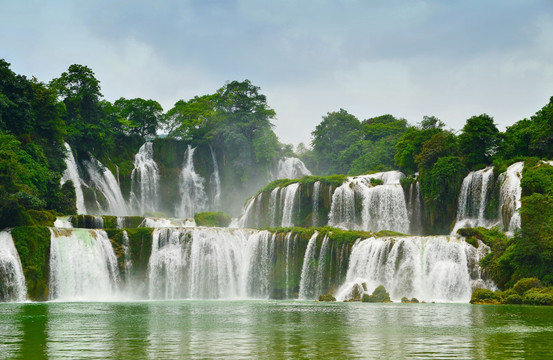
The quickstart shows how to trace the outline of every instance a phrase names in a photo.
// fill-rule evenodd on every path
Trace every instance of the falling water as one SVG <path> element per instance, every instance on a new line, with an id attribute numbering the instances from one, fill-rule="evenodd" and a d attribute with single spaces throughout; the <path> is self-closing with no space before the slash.
<path id="1" fill-rule="evenodd" d="M 300 177 L 311 175 L 311 172 L 306 168 L 304 163 L 299 159 L 295 157 L 287 157 L 279 159 L 277 173 L 274 179 L 291 179 L 302 178 Z"/>
<path id="2" fill-rule="evenodd" d="M 404 175 L 397 171 L 387 172 L 348 178 L 341 186 L 336 189 L 332 197 L 332 203 L 329 218 L 329 225 L 343 228 L 370 231 L 391 230 L 404 233 L 409 233 L 409 217 L 403 189 L 399 182 Z M 372 185 L 371 179 L 382 181 L 383 185 Z M 356 211 L 356 204 L 361 204 L 361 211 Z"/>
<path id="3" fill-rule="evenodd" d="M 106 200 L 108 205 L 107 209 L 101 209 L 103 214 L 118 215 L 128 215 L 129 213 L 126 203 L 122 195 L 120 187 L 114 176 L 110 170 L 93 157 L 91 156 L 90 161 L 84 161 L 83 163 L 88 174 L 93 187 L 102 193 Z"/>
<path id="4" fill-rule="evenodd" d="M 321 186 L 321 182 L 320 181 L 316 181 L 313 185 L 312 202 L 312 226 L 315 227 L 319 225 L 319 207 Z"/>
<path id="5" fill-rule="evenodd" d="M 132 270 L 131 248 L 130 245 L 129 238 L 126 230 L 123 230 L 122 235 L 123 239 L 123 243 L 122 245 L 124 253 L 124 264 L 125 278 L 125 282 L 128 286 L 130 282 L 130 274 Z"/>
<path id="6" fill-rule="evenodd" d="M 49 297 L 53 300 L 101 300 L 110 299 L 117 295 L 119 278 L 116 257 L 109 239 L 105 231 L 101 230 L 77 229 L 63 229 L 51 228 L 50 271 L 49 287 L 50 291 Z"/>
<path id="7" fill-rule="evenodd" d="M 271 191 L 268 208 L 269 210 L 270 222 L 270 226 L 273 227 L 277 226 L 278 212 L 278 196 L 280 191 L 280 187 L 277 187 Z"/>
<path id="8" fill-rule="evenodd" d="M 299 183 L 294 183 L 289 185 L 281 191 L 281 198 L 283 202 L 282 211 L 282 221 L 281 226 L 286 227 L 293 226 L 293 218 L 294 204 L 299 187 L 300 187 Z"/>
<path id="9" fill-rule="evenodd" d="M 208 201 L 204 186 L 204 180 L 200 175 L 195 172 L 193 158 L 195 148 L 193 148 L 189 145 L 184 155 L 185 159 L 179 180 L 179 184 L 181 200 L 179 205 L 175 208 L 176 216 L 183 218 L 193 217 L 196 212 L 200 212 L 206 209 L 207 199 Z"/>
<path id="10" fill-rule="evenodd" d="M 136 208 L 132 209 L 140 215 L 142 215 L 147 212 L 154 212 L 158 211 L 158 204 L 159 182 L 160 178 L 158 166 L 154 160 L 153 153 L 153 144 L 149 142 L 144 143 L 135 156 L 134 163 L 134 168 L 131 174 L 131 204 Z"/>
<path id="11" fill-rule="evenodd" d="M 0 233 L 0 301 L 24 301 L 26 297 L 26 286 L 22 266 L 19 255 L 16 249 L 10 232 L 2 231 Z"/>
<path id="12" fill-rule="evenodd" d="M 66 168 L 61 179 L 61 184 L 63 184 L 69 180 L 71 180 L 75 188 L 76 202 L 77 214 L 85 214 L 87 213 L 84 201 L 84 197 L 82 189 L 82 182 L 79 175 L 77 165 L 70 146 L 68 143 L 64 143 L 65 147 L 67 151 L 67 156 L 65 160 Z"/>
<path id="13" fill-rule="evenodd" d="M 317 278 L 316 265 L 316 245 L 318 233 L 314 232 L 308 243 L 305 253 L 302 267 L 300 283 L 299 294 L 298 299 L 312 299 L 318 294 L 315 294 L 314 290 L 317 285 L 316 282 Z"/>
<path id="14" fill-rule="evenodd" d="M 151 299 L 210 298 L 232 299 L 237 298 L 268 298 L 270 294 L 270 278 L 274 254 L 272 236 L 269 232 L 238 229 L 195 228 L 191 229 L 155 229 L 153 236 L 152 252 L 148 266 L 149 276 L 149 295 Z"/>
<path id="15" fill-rule="evenodd" d="M 451 233 L 453 235 L 457 234 L 458 229 L 466 227 L 476 227 L 481 226 L 486 227 L 490 227 L 498 221 L 495 219 L 490 220 L 485 218 L 485 211 L 493 191 L 494 180 L 493 167 L 487 167 L 480 170 L 471 172 L 464 178 L 458 199 L 457 220 L 455 225 Z"/>
<path id="16" fill-rule="evenodd" d="M 397 301 L 404 296 L 426 301 L 449 302 L 469 302 L 474 287 L 489 286 L 494 286 L 480 277 L 479 262 L 489 250 L 482 242 L 478 245 L 484 249 L 477 249 L 467 243 L 462 239 L 456 237 L 438 236 L 430 237 L 407 237 L 371 238 L 358 242 L 353 246 L 345 283 L 337 292 L 336 297 L 339 301 L 349 298 L 355 286 L 365 284 L 369 295 L 378 285 L 384 285 L 393 300 Z"/>
<path id="17" fill-rule="evenodd" d="M 211 188 L 212 200 L 212 204 L 215 209 L 219 209 L 221 205 L 221 183 L 219 174 L 219 170 L 216 158 L 215 153 L 211 147 L 210 148 L 214 170 L 210 180 Z"/>
<path id="18" fill-rule="evenodd" d="M 524 164 L 523 162 L 517 162 L 508 167 L 506 171 L 499 176 L 498 180 L 500 184 L 500 193 L 499 197 L 500 205 L 500 216 L 504 229 L 510 233 L 512 233 L 521 226 L 521 222 L 519 210 L 521 206 L 521 181 Z"/>

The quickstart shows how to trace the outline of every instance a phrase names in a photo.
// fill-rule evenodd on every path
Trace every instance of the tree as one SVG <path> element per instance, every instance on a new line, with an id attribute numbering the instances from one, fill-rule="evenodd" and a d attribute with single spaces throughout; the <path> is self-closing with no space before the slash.
<path id="1" fill-rule="evenodd" d="M 156 135 L 156 131 L 161 125 L 163 114 L 163 109 L 157 101 L 138 98 L 130 99 L 121 98 L 114 102 L 114 106 L 119 110 L 119 116 L 121 117 L 124 131 L 128 134 L 135 134 L 143 137 Z"/>
<path id="2" fill-rule="evenodd" d="M 180 100 L 176 103 L 173 108 L 168 111 L 164 119 L 165 128 L 169 136 L 198 143 L 210 141 L 214 134 L 215 128 L 215 117 L 216 95 L 205 95 L 201 96 L 197 96 L 188 101 Z"/>
<path id="3" fill-rule="evenodd" d="M 464 158 L 466 165 L 470 168 L 481 167 L 491 163 L 491 157 L 496 153 L 500 138 L 499 132 L 494 123 L 493 118 L 485 114 L 474 116 L 468 119 L 462 130 L 458 138 L 460 151 Z"/>
<path id="4" fill-rule="evenodd" d="M 329 112 L 312 133 L 312 145 L 315 156 L 319 165 L 319 172 L 324 175 L 340 173 L 344 174 L 348 172 L 349 167 L 349 163 L 342 162 L 339 157 L 342 152 L 347 149 L 350 145 L 362 139 L 361 124 L 357 118 L 343 109 L 341 109 L 337 112 Z"/>

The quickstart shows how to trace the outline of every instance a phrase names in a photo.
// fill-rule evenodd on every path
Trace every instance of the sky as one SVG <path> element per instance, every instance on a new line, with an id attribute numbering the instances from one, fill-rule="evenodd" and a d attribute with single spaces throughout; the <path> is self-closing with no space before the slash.
<path id="1" fill-rule="evenodd" d="M 528 118 L 548 103 L 553 93 L 553 0 L 256 0 L 99 0 L 95 1 L 67 0 L 46 1 L 0 0 L 0 57 L 10 63 L 13 71 L 47 83 L 75 64 L 87 65 L 93 70 L 107 100 L 114 101 L 121 97 L 155 99 L 168 111 L 178 100 L 213 93 L 228 81 L 248 79 L 266 95 L 269 106 L 276 111 L 275 131 L 282 143 L 311 143 L 311 133 L 326 114 L 343 108 L 361 120 L 385 114 L 407 119 L 412 125 L 420 122 L 425 115 L 438 117 L 451 129 L 460 130 L 469 117 L 485 113 L 493 117 L 500 131 L 522 118 Z"/>

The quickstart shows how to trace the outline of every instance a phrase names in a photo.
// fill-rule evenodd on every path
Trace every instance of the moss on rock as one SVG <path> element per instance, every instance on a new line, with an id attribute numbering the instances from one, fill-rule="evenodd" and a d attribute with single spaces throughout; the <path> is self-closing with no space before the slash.
<path id="1" fill-rule="evenodd" d="M 228 227 L 232 219 L 229 215 L 223 212 L 201 212 L 194 214 L 194 218 L 196 225 L 200 226 L 217 227 Z"/>

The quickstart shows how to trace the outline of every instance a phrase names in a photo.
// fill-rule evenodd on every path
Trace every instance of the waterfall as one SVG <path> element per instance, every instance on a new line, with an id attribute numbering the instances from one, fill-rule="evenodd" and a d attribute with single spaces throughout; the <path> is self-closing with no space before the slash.
<path id="1" fill-rule="evenodd" d="M 153 157 L 153 144 L 149 142 L 144 143 L 135 156 L 134 163 L 134 168 L 131 174 L 131 203 L 135 208 L 135 213 L 142 215 L 147 212 L 156 212 L 159 208 L 158 203 L 159 183 L 160 177 L 158 167 Z"/>
<path id="2" fill-rule="evenodd" d="M 294 204 L 299 187 L 300 187 L 299 183 L 294 183 L 289 185 L 281 191 L 281 198 L 283 202 L 282 211 L 282 221 L 281 226 L 286 227 L 293 226 L 293 216 Z"/>
<path id="3" fill-rule="evenodd" d="M 280 190 L 279 186 L 271 191 L 268 208 L 269 210 L 270 222 L 270 226 L 273 227 L 277 226 L 278 216 L 278 197 Z"/>
<path id="4" fill-rule="evenodd" d="M 468 302 L 475 287 L 489 284 L 480 278 L 479 263 L 489 250 L 483 243 L 479 243 L 479 250 L 473 247 L 460 238 L 444 236 L 431 236 L 427 237 L 403 237 L 371 238 L 357 242 L 352 249 L 345 283 L 337 292 L 336 297 L 339 301 L 349 298 L 354 287 L 365 285 L 369 294 L 379 285 L 384 285 L 393 300 L 397 301 L 404 296 L 425 301 L 450 302 Z"/>
<path id="5" fill-rule="evenodd" d="M 82 182 L 79 175 L 77 165 L 70 146 L 68 143 L 64 143 L 65 147 L 67 151 L 67 155 L 65 159 L 66 169 L 63 174 L 61 180 L 62 185 L 69 180 L 71 180 L 75 189 L 77 214 L 85 214 L 87 213 L 84 201 L 84 197 L 82 189 Z"/>
<path id="6" fill-rule="evenodd" d="M 523 162 L 518 162 L 509 166 L 506 171 L 499 176 L 498 180 L 500 184 L 499 206 L 500 210 L 500 218 L 502 222 L 504 230 L 513 233 L 515 229 L 520 228 L 521 224 L 519 210 L 521 206 L 521 181 L 524 164 Z"/>
<path id="7" fill-rule="evenodd" d="M 332 202 L 329 217 L 329 225 L 349 229 L 369 231 L 391 230 L 408 234 L 410 225 L 408 212 L 403 189 L 399 182 L 404 175 L 396 170 L 387 172 L 348 178 L 341 186 L 336 189 L 332 197 Z M 361 204 L 361 211 L 356 211 L 356 204 Z M 376 184 L 382 182 L 381 186 Z"/>
<path id="8" fill-rule="evenodd" d="M 107 203 L 107 208 L 101 208 L 102 214 L 119 215 L 128 215 L 129 212 L 125 201 L 122 195 L 120 187 L 114 176 L 110 170 L 93 157 L 91 156 L 90 161 L 84 161 L 83 163 L 87 172 L 93 187 L 102 193 Z"/>
<path id="9" fill-rule="evenodd" d="M 314 232 L 308 243 L 305 253 L 302 268 L 300 282 L 299 294 L 298 299 L 312 299 L 319 295 L 314 293 L 315 291 L 317 276 L 317 272 L 313 270 L 317 269 L 316 264 L 316 245 L 318 233 Z"/>
<path id="10" fill-rule="evenodd" d="M 50 271 L 49 287 L 50 291 L 49 297 L 53 300 L 100 300 L 111 299 L 117 294 L 119 279 L 117 260 L 110 241 L 105 231 L 101 230 L 77 229 L 63 229 L 51 228 Z"/>
<path id="11" fill-rule="evenodd" d="M 138 227 L 159 228 L 185 227 L 192 227 L 196 226 L 194 218 L 183 219 L 169 218 L 154 218 L 146 217 Z"/>
<path id="12" fill-rule="evenodd" d="M 457 221 L 451 233 L 453 235 L 457 234 L 458 229 L 466 227 L 490 227 L 497 222 L 496 219 L 489 220 L 485 218 L 485 211 L 493 192 L 494 178 L 493 167 L 487 167 L 480 170 L 471 172 L 464 178 L 458 198 Z"/>
<path id="13" fill-rule="evenodd" d="M 316 181 L 313 185 L 312 202 L 312 226 L 315 227 L 319 225 L 319 207 L 321 186 L 321 182 L 320 181 Z"/>
<path id="14" fill-rule="evenodd" d="M 305 166 L 303 162 L 299 159 L 295 157 L 287 157 L 279 159 L 277 172 L 274 178 L 277 179 L 293 179 L 300 178 L 304 176 L 308 176 L 312 174 Z"/>
<path id="15" fill-rule="evenodd" d="M 420 192 L 420 185 L 418 181 L 416 181 L 409 186 L 408 196 L 408 200 L 407 205 L 409 210 L 409 214 L 410 228 L 409 233 L 415 235 L 420 235 L 424 233 L 423 224 L 423 211 Z"/>
<path id="16" fill-rule="evenodd" d="M 205 211 L 208 198 L 205 192 L 204 184 L 204 180 L 200 175 L 195 172 L 193 158 L 195 148 L 193 148 L 189 145 L 184 155 L 185 161 L 180 176 L 179 181 L 180 195 L 181 199 L 180 204 L 175 208 L 176 216 L 182 218 L 193 217 L 196 212 Z"/>
<path id="17" fill-rule="evenodd" d="M 16 249 L 10 232 L 2 231 L 0 233 L 0 301 L 25 301 L 27 290 L 21 262 L 19 255 Z"/>
<path id="18" fill-rule="evenodd" d="M 155 229 L 153 236 L 152 252 L 148 266 L 149 286 L 149 298 L 154 299 L 167 299 L 190 298 L 198 299 L 211 298 L 229 299 L 240 298 L 269 298 L 271 285 L 270 277 L 273 264 L 272 259 L 274 255 L 272 235 L 266 231 L 255 231 L 239 229 L 193 228 L 189 229 L 180 228 L 176 229 Z"/>
<path id="19" fill-rule="evenodd" d="M 126 230 L 123 230 L 122 236 L 123 238 L 123 243 L 122 245 L 124 253 L 124 261 L 125 279 L 125 283 L 128 285 L 130 281 L 130 273 L 132 269 L 131 250 L 128 234 Z"/>
<path id="20" fill-rule="evenodd" d="M 211 154 L 214 170 L 210 180 L 211 188 L 212 200 L 212 204 L 215 209 L 219 209 L 221 205 L 221 183 L 219 174 L 219 170 L 214 150 L 210 147 Z"/>

